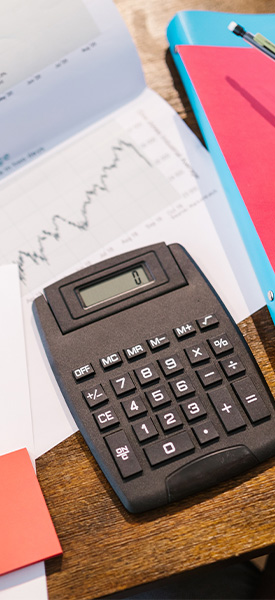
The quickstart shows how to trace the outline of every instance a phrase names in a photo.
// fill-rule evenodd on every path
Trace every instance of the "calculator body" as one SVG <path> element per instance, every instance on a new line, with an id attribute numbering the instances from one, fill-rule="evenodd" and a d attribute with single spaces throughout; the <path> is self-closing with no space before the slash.
<path id="1" fill-rule="evenodd" d="M 262 375 L 241 333 L 212 287 L 183 247 L 177 244 L 160 243 L 123 254 L 88 267 L 49 286 L 33 303 L 34 315 L 47 356 L 62 393 L 75 420 L 92 453 L 109 482 L 128 511 L 141 512 L 181 499 L 250 469 L 275 453 L 274 401 Z"/>

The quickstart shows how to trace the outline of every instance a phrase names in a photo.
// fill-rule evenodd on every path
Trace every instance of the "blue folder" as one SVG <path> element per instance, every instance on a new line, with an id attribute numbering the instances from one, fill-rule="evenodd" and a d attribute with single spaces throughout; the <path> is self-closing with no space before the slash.
<path id="1" fill-rule="evenodd" d="M 248 31 L 255 33 L 259 32 L 272 41 L 275 41 L 275 14 L 252 14 L 222 13 L 207 11 L 181 11 L 174 16 L 167 28 L 167 36 L 172 56 L 180 75 L 207 146 L 211 154 L 244 242 L 274 323 L 275 323 L 275 298 L 271 299 L 275 294 L 275 274 L 234 179 L 230 171 L 193 85 L 179 55 L 175 50 L 175 46 L 186 44 L 208 46 L 249 47 L 245 41 L 228 30 L 228 24 L 232 21 L 239 23 Z M 275 75 L 275 60 L 274 62 L 274 77 Z"/>

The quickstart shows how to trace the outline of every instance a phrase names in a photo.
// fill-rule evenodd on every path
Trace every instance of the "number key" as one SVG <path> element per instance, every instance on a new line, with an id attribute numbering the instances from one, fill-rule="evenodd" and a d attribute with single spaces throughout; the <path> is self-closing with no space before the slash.
<path id="1" fill-rule="evenodd" d="M 195 398 L 189 401 L 187 401 L 187 400 L 180 405 L 182 410 L 185 415 L 185 416 L 189 422 L 199 418 L 205 416 L 207 413 L 203 404 L 201 400 L 197 398 Z"/>
<path id="2" fill-rule="evenodd" d="M 183 371 L 183 366 L 179 357 L 177 353 L 172 356 L 158 360 L 158 362 L 162 370 L 163 374 L 167 377 L 171 376 L 182 371 Z"/>
<path id="3" fill-rule="evenodd" d="M 151 418 L 148 417 L 142 421 L 141 421 L 134 425 L 132 425 L 132 427 L 136 435 L 139 442 L 143 442 L 152 438 L 158 436 L 158 432 Z"/>
<path id="4" fill-rule="evenodd" d="M 138 380 L 141 386 L 143 386 L 154 382 L 159 380 L 159 376 L 153 364 L 149 364 L 145 366 L 137 369 L 135 369 L 135 373 Z"/>
<path id="5" fill-rule="evenodd" d="M 180 427 L 182 427 L 182 421 L 177 410 L 175 409 L 167 409 L 165 412 L 165 410 L 158 414 L 157 417 L 159 421 L 164 432 L 173 429 Z"/>
<path id="6" fill-rule="evenodd" d="M 132 398 L 130 398 L 125 400 L 121 403 L 126 414 L 129 419 L 131 419 L 139 416 L 146 413 L 148 411 L 147 410 L 140 396 L 136 396 Z"/>
<path id="7" fill-rule="evenodd" d="M 160 386 L 160 387 L 153 390 L 151 390 L 145 393 L 146 396 L 150 404 L 153 409 L 166 404 L 171 403 L 171 400 L 167 391 L 165 387 L 164 386 Z"/>
<path id="8" fill-rule="evenodd" d="M 129 374 L 127 373 L 123 375 L 114 379 L 110 380 L 110 382 L 117 396 L 121 396 L 125 394 L 129 393 L 135 390 L 135 386 Z"/>
<path id="9" fill-rule="evenodd" d="M 171 382 L 170 381 L 170 386 L 176 398 L 177 399 L 194 394 L 195 393 L 195 389 L 189 377 L 187 376 L 186 376 L 182 378 L 179 378 Z"/>
<path id="10" fill-rule="evenodd" d="M 164 441 L 158 441 L 152 444 L 147 448 L 144 449 L 146 455 L 152 467 L 166 461 L 187 453 L 194 450 L 194 446 L 187 432 L 180 432 L 168 438 Z"/>

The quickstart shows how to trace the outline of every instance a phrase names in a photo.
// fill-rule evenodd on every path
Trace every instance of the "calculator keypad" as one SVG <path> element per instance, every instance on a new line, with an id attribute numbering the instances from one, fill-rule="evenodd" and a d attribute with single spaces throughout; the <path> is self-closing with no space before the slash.
<path id="1" fill-rule="evenodd" d="M 123 431 L 119 414 L 120 406 L 128 421 L 132 423 L 132 429 L 137 444 L 141 446 L 150 466 L 157 467 L 186 454 L 198 452 L 198 448 L 210 447 L 221 438 L 213 418 L 213 411 L 228 436 L 270 416 L 270 412 L 257 394 L 252 382 L 245 374 L 245 368 L 238 356 L 227 334 L 223 333 L 211 337 L 206 334 L 218 325 L 217 317 L 210 314 L 196 321 L 198 331 L 204 333 L 204 338 L 196 340 L 196 328 L 191 322 L 172 329 L 178 344 L 178 350 L 169 354 L 166 349 L 172 344 L 166 333 L 146 340 L 148 349 L 143 341 L 123 350 L 124 362 L 119 351 L 98 360 L 105 371 L 126 362 L 138 361 L 152 353 L 155 359 L 139 366 L 110 378 L 109 382 L 117 401 L 109 399 L 102 384 L 90 386 L 81 392 L 91 410 L 103 404 L 103 408 L 94 411 L 94 418 L 100 431 L 106 435 L 105 440 L 123 478 L 127 478 L 141 474 L 142 470 L 135 452 L 135 445 L 131 444 Z M 85 378 L 89 375 L 94 376 L 94 370 L 91 364 L 79 368 L 73 372 L 76 379 Z M 191 345 L 186 342 L 194 335 L 194 341 Z M 108 433 L 116 427 L 117 433 Z"/>
<path id="2" fill-rule="evenodd" d="M 103 472 L 126 508 L 133 512 L 139 512 L 180 499 L 240 473 L 268 458 L 275 452 L 272 397 L 239 332 L 207 282 L 183 248 L 176 244 L 168 247 L 160 243 L 142 254 L 130 253 L 121 260 L 106 261 L 102 277 L 111 280 L 115 272 L 131 274 L 132 265 L 138 260 L 154 275 L 146 285 L 84 311 L 78 302 L 75 276 L 70 276 L 46 289 L 45 294 L 34 301 L 36 322 L 46 341 L 52 367 L 60 388 L 80 430 Z M 101 267 L 88 267 L 83 277 L 79 275 L 77 286 L 86 286 L 89 277 L 94 284 L 101 272 Z"/>

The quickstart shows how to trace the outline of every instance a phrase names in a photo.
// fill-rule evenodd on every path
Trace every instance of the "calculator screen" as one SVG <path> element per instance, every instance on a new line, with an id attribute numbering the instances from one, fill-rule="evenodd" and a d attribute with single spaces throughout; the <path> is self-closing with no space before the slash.
<path id="1" fill-rule="evenodd" d="M 142 265 L 140 265 L 104 280 L 102 280 L 79 290 L 79 294 L 85 308 L 89 308 L 97 304 L 116 297 L 122 294 L 136 289 L 148 284 L 148 283 L 153 281 L 152 277 L 149 277 Z"/>

